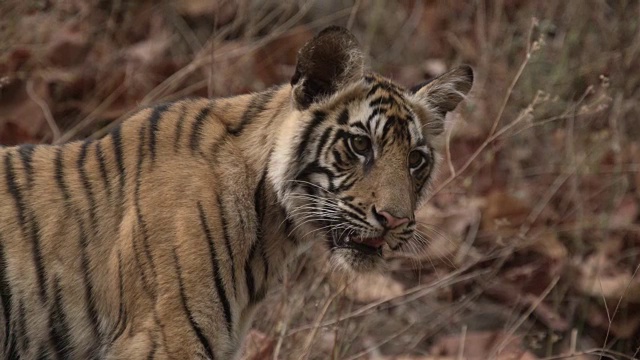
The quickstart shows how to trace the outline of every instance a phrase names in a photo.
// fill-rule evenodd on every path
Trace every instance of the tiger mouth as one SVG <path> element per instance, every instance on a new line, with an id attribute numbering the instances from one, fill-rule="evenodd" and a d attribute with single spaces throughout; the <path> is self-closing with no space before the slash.
<path id="1" fill-rule="evenodd" d="M 364 237 L 358 234 L 347 234 L 336 236 L 338 234 L 334 234 L 334 237 L 332 243 L 333 248 L 351 249 L 367 255 L 382 255 L 382 248 L 386 241 L 383 236 L 368 237 Z"/>

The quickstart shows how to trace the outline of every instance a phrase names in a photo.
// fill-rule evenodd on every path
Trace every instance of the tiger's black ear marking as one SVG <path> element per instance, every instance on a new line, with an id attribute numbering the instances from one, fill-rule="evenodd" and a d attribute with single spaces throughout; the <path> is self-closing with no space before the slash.
<path id="1" fill-rule="evenodd" d="M 357 40 L 347 29 L 336 26 L 332 26 L 324 29 L 300 49 L 295 72 L 291 80 L 294 101 L 299 109 L 305 109 L 318 100 L 332 94 L 340 87 L 364 75 L 364 56 L 359 48 Z"/>
<path id="2" fill-rule="evenodd" d="M 472 68 L 467 65 L 462 65 L 436 78 L 411 88 L 411 91 L 416 99 L 435 113 L 437 117 L 432 124 L 428 124 L 435 136 L 444 130 L 444 121 L 446 113 L 455 109 L 468 93 L 472 87 L 474 77 Z"/>

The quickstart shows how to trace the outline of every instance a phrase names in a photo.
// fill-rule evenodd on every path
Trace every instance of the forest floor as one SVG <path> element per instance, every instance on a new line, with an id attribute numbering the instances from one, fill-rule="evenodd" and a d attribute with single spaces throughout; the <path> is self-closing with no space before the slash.
<path id="1" fill-rule="evenodd" d="M 339 0 L 319 1 L 235 0 L 113 1 L 91 0 L 6 0 L 0 6 L 0 144 L 55 143 L 104 135 L 138 107 L 188 96 L 224 96 L 262 90 L 274 84 L 290 81 L 298 48 L 325 25 L 349 26 L 371 58 L 370 67 L 408 87 L 438 75 L 457 63 L 472 64 L 476 77 L 472 93 L 450 117 L 446 130 L 447 153 L 430 202 L 418 212 L 422 231 L 431 241 L 420 257 L 391 259 L 388 273 L 363 276 L 346 284 L 327 271 L 322 259 L 303 258 L 291 267 L 280 290 L 269 295 L 248 338 L 244 359 L 501 359 L 640 359 L 640 112 L 640 4 L 636 1 L 577 0 L 552 2 L 528 0 L 428 1 Z"/>

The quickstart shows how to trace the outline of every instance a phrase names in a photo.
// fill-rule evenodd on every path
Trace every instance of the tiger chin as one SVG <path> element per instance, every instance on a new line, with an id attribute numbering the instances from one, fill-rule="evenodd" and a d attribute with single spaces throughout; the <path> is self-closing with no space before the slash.
<path id="1" fill-rule="evenodd" d="M 458 67 L 431 81 L 408 89 L 368 70 L 355 37 L 344 28 L 328 27 L 313 38 L 299 51 L 297 66 L 290 82 L 258 93 L 220 99 L 184 99 L 139 110 L 104 138 L 57 145 L 27 145 L 0 149 L 0 358 L 19 359 L 53 358 L 90 359 L 225 359 L 234 357 L 263 297 L 277 286 L 288 261 L 313 244 L 323 244 L 334 268 L 354 274 L 380 270 L 388 253 L 419 250 L 421 245 L 414 235 L 416 207 L 424 200 L 437 165 L 446 112 L 452 111 L 471 89 L 474 74 L 468 66 Z"/>

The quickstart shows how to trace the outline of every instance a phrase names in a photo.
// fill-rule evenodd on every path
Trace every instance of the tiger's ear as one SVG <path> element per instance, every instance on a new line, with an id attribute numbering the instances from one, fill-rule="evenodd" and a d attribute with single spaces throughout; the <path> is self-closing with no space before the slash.
<path id="1" fill-rule="evenodd" d="M 335 25 L 324 29 L 300 49 L 295 72 L 291 80 L 294 100 L 298 109 L 306 109 L 313 103 L 333 93 L 340 87 L 364 75 L 364 56 L 359 48 L 356 38 L 346 29 Z"/>
<path id="2" fill-rule="evenodd" d="M 410 91 L 414 93 L 414 98 L 436 113 L 438 117 L 435 124 L 430 124 L 434 135 L 441 133 L 444 129 L 444 120 L 446 113 L 455 109 L 460 102 L 466 95 L 472 87 L 474 77 L 472 68 L 467 65 L 461 65 L 438 77 L 430 81 L 414 87 Z"/>

